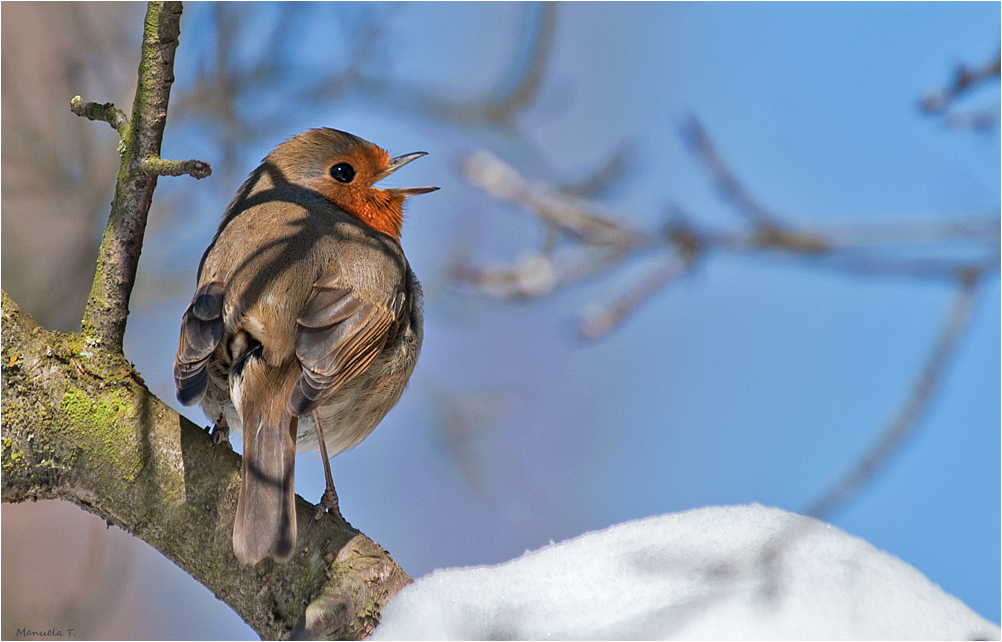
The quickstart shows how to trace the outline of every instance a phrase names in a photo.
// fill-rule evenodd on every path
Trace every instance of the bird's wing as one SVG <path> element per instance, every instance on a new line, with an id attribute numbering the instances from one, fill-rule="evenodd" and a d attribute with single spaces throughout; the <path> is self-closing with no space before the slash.
<path id="1" fill-rule="evenodd" d="M 314 284 L 312 293 L 298 319 L 299 332 L 296 343 L 296 354 L 302 365 L 302 371 L 290 398 L 288 408 L 293 415 L 300 416 L 310 412 L 326 400 L 343 384 L 366 370 L 381 352 L 403 306 L 405 293 L 399 291 L 386 302 L 374 303 L 361 299 L 352 288 L 336 275 L 322 277 Z"/>
<path id="2" fill-rule="evenodd" d="M 190 405 L 199 401 L 205 393 L 208 382 L 207 366 L 209 358 L 219 343 L 223 330 L 223 320 L 222 316 L 224 287 L 221 281 L 212 281 L 201 286 L 196 292 L 182 319 L 180 338 L 174 366 L 177 399 L 184 405 Z"/>

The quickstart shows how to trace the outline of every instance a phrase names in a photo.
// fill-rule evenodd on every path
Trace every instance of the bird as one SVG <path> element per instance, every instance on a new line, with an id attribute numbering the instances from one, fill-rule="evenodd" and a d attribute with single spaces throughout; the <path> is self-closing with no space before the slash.
<path id="1" fill-rule="evenodd" d="M 435 191 L 437 187 L 379 188 L 374 185 L 425 153 L 417 152 L 394 157 L 376 145 L 342 130 L 319 128 L 301 132 L 275 147 L 236 192 L 199 264 L 195 294 L 183 315 L 174 369 L 177 399 L 184 405 L 199 403 L 212 422 L 214 443 L 226 439 L 231 428 L 242 433 L 243 447 L 240 488 L 232 536 L 233 553 L 241 564 L 253 566 L 268 556 L 285 563 L 294 555 L 297 537 L 293 475 L 296 452 L 318 448 L 325 466 L 326 488 L 318 509 L 340 514 L 328 459 L 360 443 L 400 399 L 419 357 L 423 336 L 422 291 L 400 245 L 404 199 Z"/>

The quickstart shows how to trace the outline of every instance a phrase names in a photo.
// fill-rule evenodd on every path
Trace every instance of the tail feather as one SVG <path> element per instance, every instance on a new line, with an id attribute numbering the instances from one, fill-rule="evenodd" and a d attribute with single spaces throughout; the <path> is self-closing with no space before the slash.
<path id="1" fill-rule="evenodd" d="M 299 420 L 287 412 L 285 403 L 277 399 L 267 380 L 268 373 L 262 359 L 253 359 L 244 368 L 236 385 L 240 388 L 235 398 L 240 399 L 244 449 L 241 486 L 233 532 L 233 546 L 236 557 L 243 564 L 253 565 L 269 555 L 281 562 L 288 561 L 294 552 L 297 536 L 294 483 L 295 441 Z M 254 386 L 257 381 L 265 385 Z"/>

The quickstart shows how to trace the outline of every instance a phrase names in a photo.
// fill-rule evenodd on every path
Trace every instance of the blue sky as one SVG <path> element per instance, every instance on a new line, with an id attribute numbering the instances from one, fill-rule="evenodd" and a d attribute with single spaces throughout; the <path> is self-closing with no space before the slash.
<path id="1" fill-rule="evenodd" d="M 647 303 L 604 341 L 583 344 L 574 337 L 582 308 L 608 298 L 643 271 L 642 263 L 540 301 L 514 305 L 448 293 L 442 275 L 444 258 L 461 246 L 483 261 L 510 261 L 542 240 L 528 212 L 492 200 L 467 184 L 455 169 L 458 157 L 488 148 L 534 180 L 574 177 L 596 167 L 623 140 L 635 149 L 629 177 L 604 203 L 638 225 L 655 230 L 673 202 L 704 223 L 740 230 L 741 221 L 719 197 L 682 142 L 679 129 L 690 115 L 699 118 L 748 191 L 777 214 L 799 224 L 903 222 L 999 213 L 1000 134 L 950 130 L 916 108 L 921 95 L 946 83 L 957 63 L 982 64 L 999 50 L 999 3 L 587 3 L 560 5 L 554 53 L 538 102 L 518 120 L 522 143 L 491 129 L 442 124 L 356 96 L 320 105 L 288 105 L 267 86 L 245 106 L 274 131 L 241 148 L 239 176 L 162 180 L 156 198 L 190 198 L 197 204 L 164 225 L 150 224 L 125 350 L 160 397 L 173 400 L 171 366 L 180 315 L 188 302 L 198 261 L 230 196 L 269 148 L 302 129 L 326 125 L 353 132 L 398 154 L 419 150 L 431 153 L 394 177 L 397 185 L 441 185 L 441 191 L 410 202 L 402 244 L 426 291 L 426 340 L 417 370 L 402 402 L 362 445 L 332 461 L 345 518 L 382 545 L 415 577 L 440 567 L 501 562 L 545 544 L 635 518 L 715 504 L 758 503 L 801 511 L 864 453 L 904 401 L 952 300 L 952 288 L 939 282 L 843 275 L 788 262 L 721 254 Z M 913 435 L 865 492 L 830 518 L 832 523 L 906 560 L 987 618 L 1000 620 L 1000 468 L 999 285 L 997 274 L 985 288 L 940 389 Z M 499 80 L 522 25 L 523 5 L 419 3 L 397 7 L 387 22 L 387 54 L 376 60 L 396 78 L 457 97 L 483 92 Z M 183 576 L 161 596 L 197 615 L 176 624 L 178 637 L 207 631 L 224 638 L 249 634 L 230 612 Z M 341 59 L 340 32 L 318 22 L 287 55 L 319 61 L 283 83 L 303 83 Z M 205 6 L 188 5 L 183 23 L 175 92 L 183 92 L 207 37 Z M 197 126 L 168 126 L 163 156 L 221 161 L 215 139 Z M 461 459 L 442 431 L 442 404 L 455 404 L 480 415 Z M 297 492 L 315 502 L 324 488 L 321 463 L 308 453 L 297 461 Z M 269 7 L 252 12 L 242 43 L 251 50 L 255 32 L 268 29 Z M 998 110 L 997 82 L 972 103 Z M 153 559 L 141 562 L 136 573 L 159 573 L 170 564 Z M 384 9 L 349 5 L 345 15 Z M 183 412 L 203 424 L 199 410 Z"/>

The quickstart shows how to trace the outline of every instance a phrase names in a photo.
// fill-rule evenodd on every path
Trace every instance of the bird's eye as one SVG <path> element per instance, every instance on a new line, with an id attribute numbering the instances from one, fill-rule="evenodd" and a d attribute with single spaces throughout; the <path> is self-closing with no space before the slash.
<path id="1" fill-rule="evenodd" d="M 355 170 L 349 163 L 338 163 L 331 167 L 329 171 L 332 178 L 337 181 L 343 183 L 351 183 L 356 174 Z"/>

